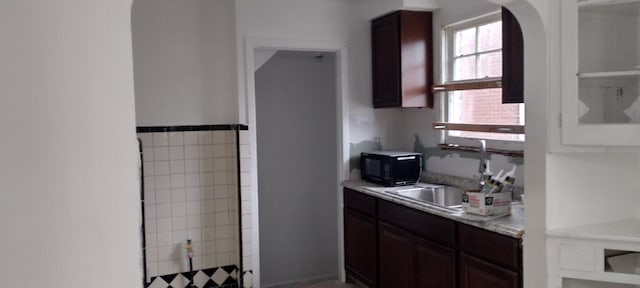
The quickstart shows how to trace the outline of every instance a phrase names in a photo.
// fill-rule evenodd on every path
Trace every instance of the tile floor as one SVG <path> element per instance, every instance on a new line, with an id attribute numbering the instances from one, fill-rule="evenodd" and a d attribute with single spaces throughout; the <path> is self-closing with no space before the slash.
<path id="1" fill-rule="evenodd" d="M 342 283 L 336 280 L 329 280 L 331 281 L 327 281 L 316 283 L 310 284 L 306 284 L 299 286 L 296 287 L 298 288 L 354 288 L 359 287 L 355 285 L 350 283 Z"/>

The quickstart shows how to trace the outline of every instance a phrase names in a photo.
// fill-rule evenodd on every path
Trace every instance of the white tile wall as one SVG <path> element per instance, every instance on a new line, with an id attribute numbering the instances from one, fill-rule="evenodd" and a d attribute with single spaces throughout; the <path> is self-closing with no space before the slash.
<path id="1" fill-rule="evenodd" d="M 192 239 L 194 251 L 194 269 L 203 269 L 231 265 L 238 265 L 237 211 L 236 164 L 235 131 L 195 131 L 193 132 L 141 133 L 137 134 L 142 142 L 144 157 L 145 205 L 145 228 L 148 280 L 155 276 L 184 272 L 188 271 L 188 262 L 186 250 L 186 239 Z"/>
<path id="2" fill-rule="evenodd" d="M 251 205 L 252 201 L 251 196 L 251 159 L 250 150 L 249 131 L 245 130 L 241 130 L 239 135 L 240 145 L 240 154 L 241 196 L 242 201 L 241 206 L 242 227 L 243 267 L 244 271 L 253 271 L 253 254 L 252 231 L 253 227 L 251 219 L 252 219 L 251 213 L 252 209 Z M 252 273 L 246 273 L 243 279 L 244 283 L 244 287 L 252 287 L 253 280 Z"/>

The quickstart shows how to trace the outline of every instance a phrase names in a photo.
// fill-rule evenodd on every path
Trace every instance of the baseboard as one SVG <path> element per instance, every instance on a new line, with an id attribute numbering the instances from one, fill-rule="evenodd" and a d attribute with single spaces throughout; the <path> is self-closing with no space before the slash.
<path id="1" fill-rule="evenodd" d="M 269 288 L 284 288 L 297 287 L 304 284 L 309 284 L 329 280 L 338 280 L 338 274 L 328 274 L 326 275 L 317 276 L 309 278 L 286 281 L 270 284 L 263 284 L 262 287 Z"/>

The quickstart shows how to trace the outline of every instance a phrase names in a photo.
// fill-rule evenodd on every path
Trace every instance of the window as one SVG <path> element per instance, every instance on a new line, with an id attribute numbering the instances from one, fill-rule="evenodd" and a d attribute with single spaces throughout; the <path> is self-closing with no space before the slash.
<path id="1" fill-rule="evenodd" d="M 443 78 L 444 86 L 455 87 L 446 90 L 441 95 L 442 115 L 441 119 L 446 123 L 469 124 L 455 130 L 444 130 L 443 142 L 449 144 L 471 145 L 470 139 L 498 140 L 488 142 L 495 148 L 510 150 L 522 150 L 524 134 L 477 132 L 478 131 L 497 131 L 502 132 L 509 131 L 510 127 L 524 126 L 524 104 L 502 104 L 502 90 L 500 86 L 502 74 L 502 24 L 500 11 L 444 27 L 443 40 Z M 467 88 L 454 88 L 463 86 Z"/>

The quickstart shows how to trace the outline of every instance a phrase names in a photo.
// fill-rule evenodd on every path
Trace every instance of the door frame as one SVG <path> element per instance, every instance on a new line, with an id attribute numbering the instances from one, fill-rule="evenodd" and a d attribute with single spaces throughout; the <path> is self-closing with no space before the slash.
<path id="1" fill-rule="evenodd" d="M 335 192 L 338 200 L 336 210 L 337 215 L 338 255 L 338 273 L 340 280 L 345 281 L 343 230 L 343 214 L 342 210 L 343 200 L 341 183 L 349 178 L 349 146 L 348 141 L 349 137 L 348 116 L 348 46 L 342 43 L 327 41 L 310 41 L 286 39 L 278 39 L 247 37 L 244 42 L 244 76 L 244 85 L 240 85 L 240 89 L 245 89 L 246 100 L 242 98 L 243 93 L 239 93 L 239 115 L 241 120 L 245 114 L 249 127 L 249 135 L 251 160 L 250 194 L 251 210 L 252 249 L 253 287 L 260 288 L 260 280 L 259 213 L 258 201 L 259 193 L 257 169 L 256 99 L 255 86 L 254 58 L 256 49 L 267 49 L 322 52 L 336 52 L 336 90 L 337 146 L 338 153 L 336 166 L 337 180 Z"/>

